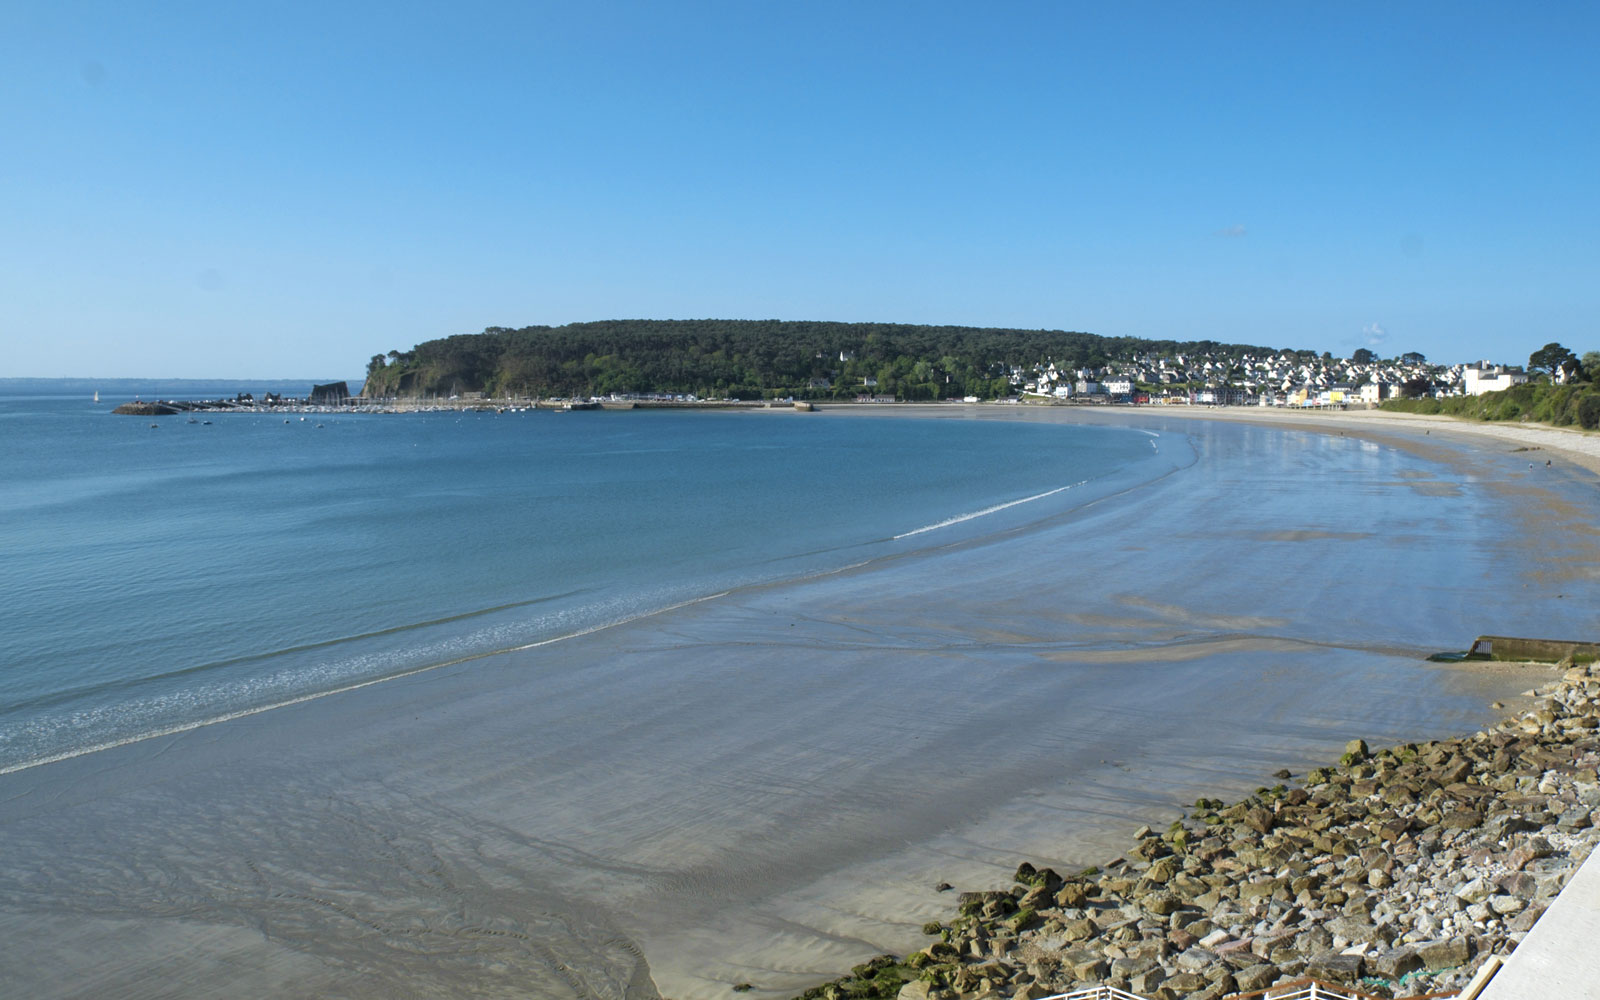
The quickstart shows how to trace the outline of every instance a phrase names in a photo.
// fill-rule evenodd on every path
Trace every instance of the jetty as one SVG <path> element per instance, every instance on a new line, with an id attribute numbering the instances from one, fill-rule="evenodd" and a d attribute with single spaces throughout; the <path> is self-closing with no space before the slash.
<path id="1" fill-rule="evenodd" d="M 547 398 L 491 397 L 481 393 L 466 393 L 444 397 L 366 397 L 349 395 L 338 382 L 339 391 L 318 392 L 329 387 L 316 386 L 307 396 L 298 398 L 269 393 L 259 396 L 243 392 L 232 398 L 183 400 L 173 399 L 137 400 L 121 404 L 113 410 L 114 414 L 153 417 L 199 412 L 218 413 L 344 413 L 517 412 L 536 410 L 563 412 L 653 410 L 737 410 L 792 409 L 806 413 L 816 408 L 807 402 L 784 400 L 738 400 L 631 398 Z"/>
<path id="2" fill-rule="evenodd" d="M 254 393 L 240 392 L 233 397 L 195 400 L 136 400 L 118 405 L 112 412 L 119 415 L 158 416 L 197 412 L 260 412 L 266 410 L 282 412 L 331 412 L 354 408 L 359 398 L 351 396 L 346 381 L 311 386 L 304 398 L 285 397 L 281 394 L 268 392 L 257 398 Z"/>

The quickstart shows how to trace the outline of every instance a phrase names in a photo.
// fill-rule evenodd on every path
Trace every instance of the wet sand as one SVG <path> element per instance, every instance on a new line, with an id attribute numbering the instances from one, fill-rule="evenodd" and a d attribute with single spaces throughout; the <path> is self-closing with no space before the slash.
<path id="1" fill-rule="evenodd" d="M 216 726 L 0 776 L 0 972 L 19 996 L 477 996 L 726 998 L 737 982 L 778 997 L 833 976 L 870 954 L 920 945 L 919 925 L 953 905 L 934 884 L 1001 885 L 1022 858 L 1067 868 L 1104 859 L 1142 822 L 1168 823 L 1189 800 L 1251 790 L 1276 769 L 1321 761 L 1352 737 L 1382 744 L 1472 730 L 1501 714 L 1488 706 L 1529 686 L 1522 675 L 1423 666 L 1426 653 L 1463 646 L 1478 632 L 1579 635 L 1595 632 L 1595 479 L 1582 468 L 1528 469 L 1523 455 L 1394 422 L 1311 434 L 1227 420 L 959 407 L 946 418 L 1107 420 L 1150 429 L 1175 458 L 1173 474 L 1118 497 L 1053 513 L 1022 529 L 824 577 L 753 589 L 548 646 L 466 663 Z"/>

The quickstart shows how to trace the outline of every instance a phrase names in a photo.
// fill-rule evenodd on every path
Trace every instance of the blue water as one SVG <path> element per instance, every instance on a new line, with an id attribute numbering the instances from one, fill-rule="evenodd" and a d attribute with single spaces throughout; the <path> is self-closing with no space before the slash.
<path id="1" fill-rule="evenodd" d="M 209 424 L 111 415 L 117 395 L 95 405 L 79 385 L 0 390 L 0 769 L 10 769 L 471 657 L 566 636 L 735 588 L 804 576 L 1015 528 L 1171 468 L 1147 432 L 1010 422 L 720 412 L 352 414 L 293 416 L 215 414 Z M 180 387 L 185 397 L 234 393 L 190 385 Z"/>

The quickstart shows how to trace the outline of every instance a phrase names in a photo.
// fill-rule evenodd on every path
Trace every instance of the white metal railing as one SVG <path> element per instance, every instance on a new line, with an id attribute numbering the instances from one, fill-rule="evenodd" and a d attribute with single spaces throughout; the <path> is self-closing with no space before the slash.
<path id="1" fill-rule="evenodd" d="M 1304 983 L 1288 984 L 1280 990 L 1276 989 L 1249 994 L 1243 996 L 1258 996 L 1265 1000 L 1368 1000 L 1369 994 L 1354 992 L 1347 992 L 1339 988 L 1327 986 L 1315 981 L 1309 981 Z"/>
<path id="2" fill-rule="evenodd" d="M 1308 979 L 1279 985 L 1262 990 L 1230 995 L 1229 1000 L 1249 1000 L 1254 997 L 1260 1000 L 1377 1000 L 1371 995 L 1351 988 L 1334 986 Z M 1101 985 L 1046 997 L 1040 1000 L 1150 1000 L 1148 998 L 1106 985 Z M 1416 1000 L 1442 1000 L 1459 995 L 1456 991 L 1429 994 Z"/>
<path id="3" fill-rule="evenodd" d="M 1148 1000 L 1150 999 L 1109 986 L 1102 985 L 1043 998 L 1040 1000 Z"/>
<path id="4" fill-rule="evenodd" d="M 1263 1000 L 1375 1000 L 1374 996 L 1351 987 L 1334 986 L 1315 980 L 1306 979 L 1278 985 L 1261 990 L 1230 995 L 1229 1000 L 1249 1000 L 1254 997 Z M 1457 990 L 1450 990 L 1422 995 L 1413 1000 L 1445 1000 L 1459 995 Z"/>

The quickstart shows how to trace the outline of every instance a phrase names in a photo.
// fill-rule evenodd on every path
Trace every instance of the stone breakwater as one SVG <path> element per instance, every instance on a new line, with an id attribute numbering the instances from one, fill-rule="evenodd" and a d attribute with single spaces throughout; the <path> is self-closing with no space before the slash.
<path id="1" fill-rule="evenodd" d="M 1142 828 L 1126 856 L 1070 876 L 1022 863 L 1011 889 L 960 893 L 955 917 L 922 928 L 937 940 L 903 959 L 885 955 L 855 968 L 851 976 L 807 991 L 802 1000 L 977 1000 L 989 997 L 1028 1000 L 1104 983 L 1161 1000 L 1216 998 L 1307 978 L 1356 986 L 1372 995 L 1402 997 L 1459 989 L 1488 957 L 1512 952 L 1600 837 L 1600 667 L 1567 665 L 1561 680 L 1536 691 L 1533 709 L 1469 737 L 1372 750 L 1354 740 L 1337 765 L 1315 769 L 1298 786 L 1278 785 L 1231 804 L 1204 799 L 1163 833 Z"/>

